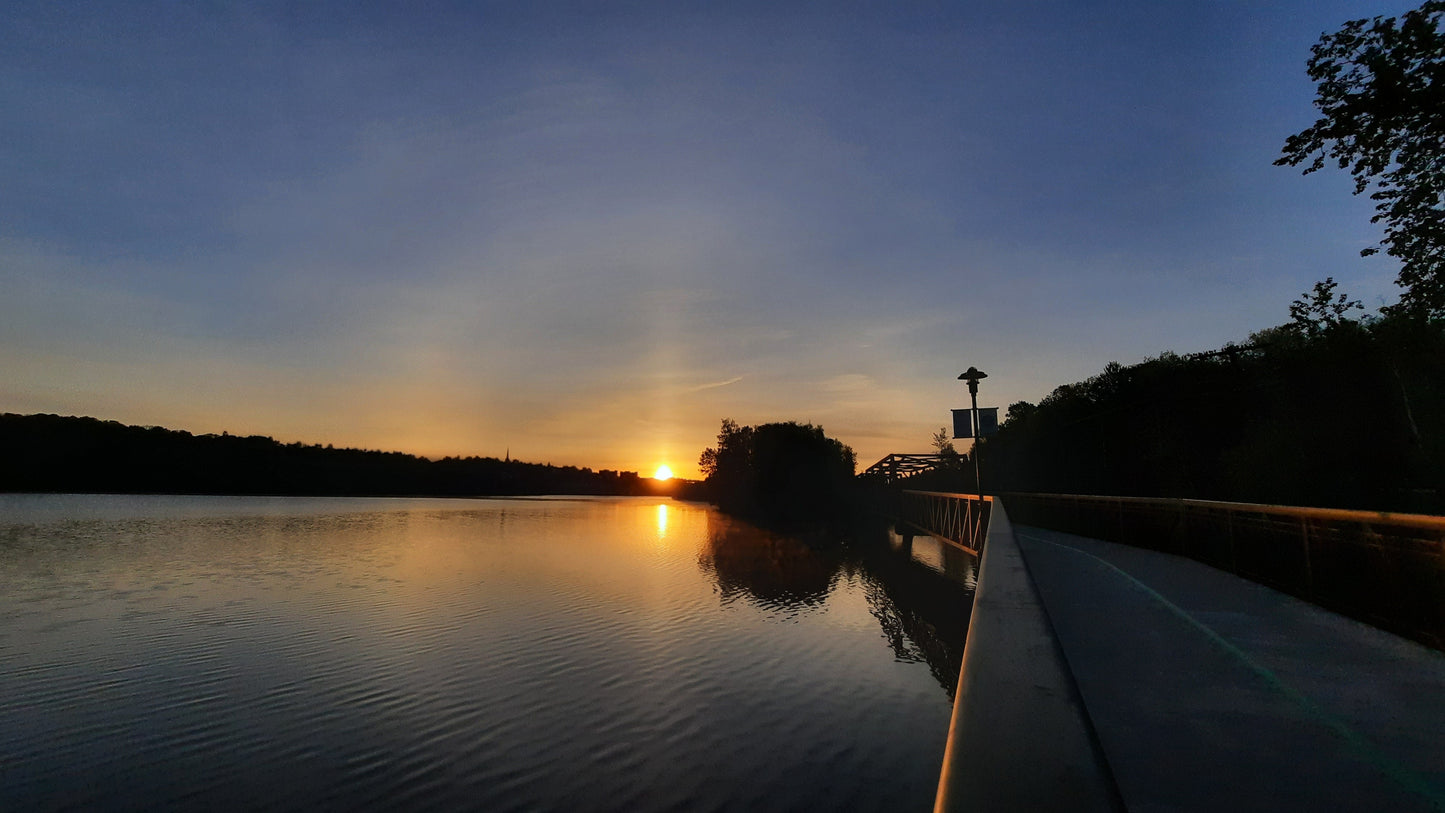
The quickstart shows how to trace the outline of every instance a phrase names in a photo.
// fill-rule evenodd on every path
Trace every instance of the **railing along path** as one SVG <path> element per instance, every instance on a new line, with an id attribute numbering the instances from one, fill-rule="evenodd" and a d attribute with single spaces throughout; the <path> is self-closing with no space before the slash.
<path id="1" fill-rule="evenodd" d="M 1017 522 L 1189 557 L 1445 651 L 1445 517 L 1350 510 L 1175 499 L 1043 494 L 1004 494 L 1010 516 Z"/>
<path id="2" fill-rule="evenodd" d="M 993 498 L 979 495 L 904 490 L 900 494 L 899 521 L 919 531 L 955 544 L 977 556 L 982 554 L 987 533 Z"/>

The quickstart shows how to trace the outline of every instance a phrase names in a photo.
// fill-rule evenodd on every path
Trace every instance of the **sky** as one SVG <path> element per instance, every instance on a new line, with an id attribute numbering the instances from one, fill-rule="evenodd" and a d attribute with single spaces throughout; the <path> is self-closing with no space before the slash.
<path id="1" fill-rule="evenodd" d="M 1381 236 L 1345 173 L 1272 167 L 1286 137 L 1315 121 L 1305 63 L 1312 43 L 1350 18 L 1405 12 L 1410 3 L 1295 1 L 754 3 L 6 3 L 0 43 L 0 412 L 84 415 L 136 424 L 443 456 L 481 455 L 650 473 L 661 463 L 688 477 L 725 416 L 743 423 L 810 421 L 857 450 L 860 470 L 888 453 L 930 451 L 930 437 L 969 396 L 956 375 L 971 365 L 987 371 L 979 405 L 1005 407 L 1097 373 L 1106 363 L 1213 349 L 1288 320 L 1288 304 L 1328 275 L 1371 308 L 1397 299 L 1395 260 L 1358 254 Z"/>

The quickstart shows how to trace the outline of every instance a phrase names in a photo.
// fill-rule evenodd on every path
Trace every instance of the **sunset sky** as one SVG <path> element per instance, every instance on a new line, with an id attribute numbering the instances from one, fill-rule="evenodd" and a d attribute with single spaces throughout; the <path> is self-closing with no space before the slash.
<path id="1" fill-rule="evenodd" d="M 1303 71 L 1310 44 L 1351 17 L 1402 13 L 1414 4 L 1359 2 L 966 2 L 962 3 L 141 3 L 6 3 L 0 51 L 0 412 L 74 414 L 183 429 L 443 455 L 491 455 L 650 473 L 661 463 L 688 477 L 723 419 L 812 421 L 858 450 L 860 468 L 893 451 L 920 451 L 968 395 L 956 374 L 973 364 L 988 372 L 979 401 L 1002 407 L 1096 373 L 1107 362 L 1206 350 L 1288 320 L 1288 303 L 1327 275 L 1371 308 L 1395 299 L 1393 260 L 1357 256 L 1380 235 L 1345 174 L 1271 167 L 1286 136 L 1313 122 L 1313 87 Z"/>

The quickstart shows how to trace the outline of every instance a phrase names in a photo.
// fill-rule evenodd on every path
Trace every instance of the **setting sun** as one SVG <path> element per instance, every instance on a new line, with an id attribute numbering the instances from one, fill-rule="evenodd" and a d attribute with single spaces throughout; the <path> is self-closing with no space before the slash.
<path id="1" fill-rule="evenodd" d="M 673 476 L 673 472 L 667 465 L 660 465 L 657 469 L 653 477 L 657 480 L 661 481 L 670 480 Z"/>

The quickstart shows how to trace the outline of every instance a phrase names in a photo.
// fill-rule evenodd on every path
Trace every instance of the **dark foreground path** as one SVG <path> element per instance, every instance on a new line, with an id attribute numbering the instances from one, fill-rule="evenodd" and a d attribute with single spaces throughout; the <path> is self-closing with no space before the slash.
<path id="1" fill-rule="evenodd" d="M 1214 810 L 1384 811 L 1445 810 L 1445 654 L 1187 559 L 1027 526 L 1013 526 L 1017 547 L 1052 630 L 1122 804 L 1129 810 Z"/>

